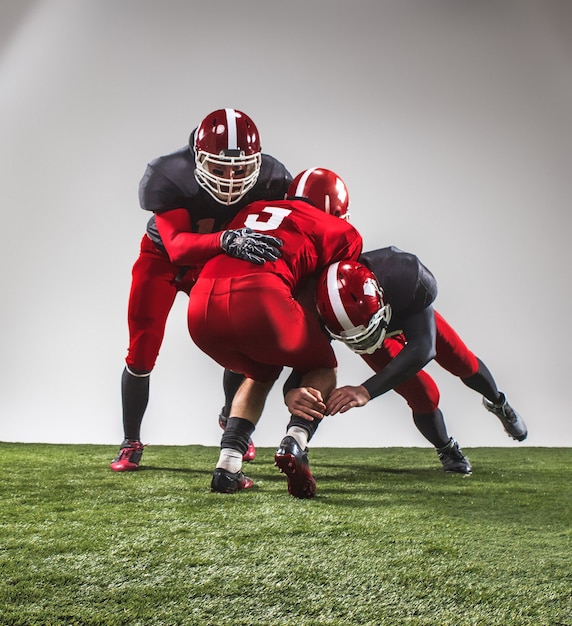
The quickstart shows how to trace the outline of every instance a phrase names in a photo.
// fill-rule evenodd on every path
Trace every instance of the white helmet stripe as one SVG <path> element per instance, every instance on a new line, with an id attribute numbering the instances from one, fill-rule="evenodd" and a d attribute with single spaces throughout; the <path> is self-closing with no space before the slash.
<path id="1" fill-rule="evenodd" d="M 309 177 L 317 168 L 314 167 L 306 170 L 302 176 L 299 181 L 294 195 L 301 197 L 305 197 L 304 189 L 306 182 Z"/>
<path id="2" fill-rule="evenodd" d="M 228 149 L 238 149 L 237 140 L 237 135 L 236 114 L 234 109 L 228 109 L 228 107 L 225 111 L 227 120 L 228 138 Z"/>
<path id="3" fill-rule="evenodd" d="M 333 313 L 344 331 L 355 329 L 355 326 L 349 318 L 342 302 L 337 284 L 337 274 L 339 263 L 339 261 L 329 266 L 327 273 L 327 290 Z"/>

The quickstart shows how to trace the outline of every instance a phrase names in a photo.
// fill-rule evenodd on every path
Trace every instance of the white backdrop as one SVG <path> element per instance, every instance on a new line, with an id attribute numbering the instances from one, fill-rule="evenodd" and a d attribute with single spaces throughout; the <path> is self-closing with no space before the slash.
<path id="1" fill-rule="evenodd" d="M 264 151 L 281 159 L 294 174 L 309 166 L 335 169 L 348 183 L 354 223 L 364 235 L 365 250 L 392 244 L 416 253 L 434 272 L 441 288 L 436 305 L 491 370 L 529 426 L 529 440 L 520 445 L 507 438 L 497 420 L 482 408 L 480 397 L 432 363 L 428 368 L 441 386 L 443 410 L 451 433 L 465 446 L 572 446 L 569 388 L 571 283 L 570 273 L 572 126 L 572 5 L 566 1 L 396 0 L 253 0 L 206 2 L 131 0 L 0 0 L 0 205 L 2 213 L 0 345 L 0 441 L 118 444 L 121 439 L 120 378 L 127 345 L 126 309 L 131 269 L 148 216 L 138 207 L 137 186 L 149 160 L 184 145 L 191 130 L 210 110 L 231 106 L 246 111 L 259 126 Z M 215 420 L 222 402 L 221 370 L 192 344 L 186 330 L 186 298 L 180 294 L 169 320 L 166 339 L 151 380 L 151 400 L 143 426 L 143 440 L 155 444 L 219 444 L 220 432 Z M 391 393 L 345 415 L 328 418 L 312 443 L 316 446 L 425 446 L 402 399 Z M 259 446 L 276 446 L 288 421 L 277 385 L 254 438 Z M 340 384 L 358 384 L 371 374 L 360 359 L 338 345 Z"/>

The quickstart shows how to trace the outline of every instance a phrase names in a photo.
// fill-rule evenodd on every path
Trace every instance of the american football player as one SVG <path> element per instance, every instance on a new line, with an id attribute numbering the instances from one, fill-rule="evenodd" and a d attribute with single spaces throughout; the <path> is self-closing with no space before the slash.
<path id="1" fill-rule="evenodd" d="M 392 246 L 364 253 L 357 262 L 334 263 L 319 277 L 316 289 L 316 304 L 327 331 L 333 339 L 341 341 L 365 360 L 376 373 L 360 385 L 336 388 L 327 399 L 327 414 L 343 413 L 354 407 L 359 407 L 392 389 L 404 397 L 412 410 L 414 422 L 421 433 L 435 446 L 445 471 L 469 475 L 472 470 L 470 463 L 453 437 L 449 436 L 439 404 L 440 395 L 436 383 L 422 368 L 433 359 L 446 370 L 460 378 L 465 385 L 482 395 L 485 408 L 498 417 L 507 434 L 515 440 L 522 441 L 527 437 L 527 428 L 523 420 L 508 402 L 504 393 L 500 391 L 489 369 L 465 344 L 451 326 L 433 307 L 438 285 L 433 275 L 416 256 Z M 316 416 L 312 410 L 313 398 L 307 390 L 296 389 L 287 402 L 290 409 L 299 415 Z M 319 420 L 308 422 L 299 417 L 291 422 L 305 429 L 308 438 L 298 441 L 303 449 L 316 430 Z"/>
<path id="2" fill-rule="evenodd" d="M 323 400 L 336 385 L 335 370 L 337 362 L 328 337 L 321 329 L 315 306 L 306 309 L 294 296 L 304 280 L 319 273 L 331 263 L 345 259 L 357 259 L 362 250 L 362 237 L 345 218 L 349 202 L 347 188 L 338 174 L 324 168 L 312 168 L 299 173 L 290 184 L 285 201 L 256 201 L 239 212 L 228 226 L 240 232 L 245 228 L 279 238 L 280 257 L 258 266 L 230 256 L 218 255 L 205 264 L 194 286 L 188 309 L 189 333 L 199 348 L 228 370 L 244 374 L 245 379 L 235 395 L 226 427 L 221 439 L 220 456 L 212 476 L 211 489 L 216 492 L 231 493 L 253 486 L 252 480 L 242 473 L 242 460 L 249 440 L 261 415 L 268 392 L 285 366 L 295 368 L 302 376 L 301 384 L 314 389 L 319 396 L 323 411 L 326 407 Z M 283 465 L 277 464 L 287 474 L 289 492 L 298 497 L 313 497 L 316 488 L 295 468 L 290 468 L 291 449 L 281 444 Z"/>
<path id="3" fill-rule="evenodd" d="M 209 259 L 218 255 L 240 258 L 246 264 L 263 264 L 277 255 L 276 240 L 266 234 L 229 228 L 228 223 L 244 207 L 255 200 L 282 200 L 293 178 L 286 167 L 272 156 L 262 153 L 258 129 L 251 118 L 239 110 L 229 108 L 216 110 L 208 114 L 191 134 L 187 145 L 171 153 L 157 158 L 149 163 L 139 186 L 140 207 L 152 214 L 141 242 L 139 256 L 133 267 L 128 309 L 129 345 L 121 382 L 124 438 L 118 454 L 111 464 L 111 469 L 118 472 L 136 470 L 139 466 L 144 446 L 141 441 L 141 426 L 149 397 L 149 382 L 163 339 L 167 317 L 179 290 L 189 295 L 201 266 Z M 255 446 L 251 441 L 245 455 L 246 461 L 255 457 Z M 234 374 L 225 371 L 225 386 L 232 387 Z"/>

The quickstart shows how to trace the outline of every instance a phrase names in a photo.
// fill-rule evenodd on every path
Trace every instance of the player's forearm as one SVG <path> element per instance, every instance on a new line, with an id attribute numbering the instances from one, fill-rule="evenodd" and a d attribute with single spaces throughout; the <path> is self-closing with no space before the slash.
<path id="1" fill-rule="evenodd" d="M 184 209 L 175 209 L 156 214 L 155 219 L 157 229 L 171 262 L 177 265 L 200 265 L 217 254 L 221 253 L 220 240 L 221 232 L 207 233 L 198 233 L 192 232 L 192 225 L 188 212 Z"/>
<path id="2" fill-rule="evenodd" d="M 190 233 L 179 233 L 170 238 L 163 239 L 163 243 L 172 263 L 179 265 L 191 265 L 202 264 L 217 254 L 221 253 L 220 240 L 221 232 L 202 234 Z"/>
<path id="3" fill-rule="evenodd" d="M 430 345 L 416 345 L 407 344 L 389 364 L 362 384 L 373 399 L 393 389 L 415 375 L 434 358 L 435 354 Z"/>

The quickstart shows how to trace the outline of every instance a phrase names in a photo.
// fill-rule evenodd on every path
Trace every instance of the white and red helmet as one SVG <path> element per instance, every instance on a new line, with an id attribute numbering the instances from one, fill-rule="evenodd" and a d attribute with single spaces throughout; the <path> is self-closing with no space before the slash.
<path id="1" fill-rule="evenodd" d="M 342 219 L 349 220 L 349 193 L 343 180 L 333 171 L 323 168 L 310 168 L 299 173 L 292 181 L 287 192 L 287 197 L 301 197 L 306 199 L 317 208 Z"/>
<path id="2" fill-rule="evenodd" d="M 258 130 L 251 118 L 244 113 L 235 109 L 220 109 L 212 112 L 205 117 L 195 132 L 193 148 L 195 152 L 196 162 L 195 176 L 199 184 L 216 200 L 222 204 L 231 205 L 240 200 L 255 184 L 259 174 L 261 165 L 261 148 Z"/>
<path id="3" fill-rule="evenodd" d="M 345 343 L 350 349 L 359 354 L 371 354 L 380 347 L 384 339 L 391 317 L 391 307 L 384 299 L 383 291 L 374 274 L 362 264 L 352 261 L 342 261 L 331 264 L 321 275 L 316 286 L 316 302 L 319 314 L 330 336 Z"/>

